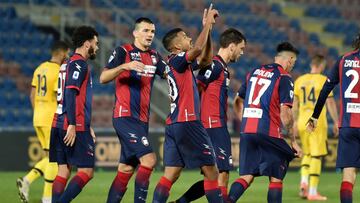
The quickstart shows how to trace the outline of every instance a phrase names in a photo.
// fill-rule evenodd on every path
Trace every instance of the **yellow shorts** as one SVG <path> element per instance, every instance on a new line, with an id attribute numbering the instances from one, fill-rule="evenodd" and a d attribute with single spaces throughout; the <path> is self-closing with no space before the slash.
<path id="1" fill-rule="evenodd" d="M 48 151 L 49 150 L 50 140 L 51 127 L 38 126 L 34 126 L 36 133 L 36 134 L 43 149 Z"/>
<path id="2" fill-rule="evenodd" d="M 327 150 L 327 127 L 318 127 L 314 132 L 310 133 L 305 129 L 307 128 L 299 128 L 299 136 L 300 136 L 303 153 L 306 155 L 317 156 L 323 156 L 327 155 L 328 151 Z"/>

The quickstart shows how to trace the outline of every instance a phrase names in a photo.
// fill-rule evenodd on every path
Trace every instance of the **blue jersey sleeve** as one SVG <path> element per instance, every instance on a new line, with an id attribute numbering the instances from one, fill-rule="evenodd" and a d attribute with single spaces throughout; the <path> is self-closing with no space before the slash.
<path id="1" fill-rule="evenodd" d="M 67 75 L 68 73 L 67 79 L 65 85 L 67 89 L 71 88 L 72 89 L 76 89 L 79 93 L 82 84 L 86 77 L 88 73 L 88 68 L 86 62 L 82 60 L 78 60 L 70 63 L 68 66 Z"/>
<path id="2" fill-rule="evenodd" d="M 339 59 L 335 64 L 334 66 L 328 75 L 327 81 L 324 84 L 317 100 L 312 117 L 317 119 L 320 115 L 323 107 L 325 105 L 326 101 L 327 98 L 330 93 L 339 82 L 339 67 L 341 59 Z"/>
<path id="3" fill-rule="evenodd" d="M 288 107 L 292 107 L 294 95 L 294 84 L 291 77 L 288 75 L 282 75 L 280 78 L 279 86 L 279 90 L 280 104 L 290 106 Z"/>
<path id="4" fill-rule="evenodd" d="M 176 71 L 180 73 L 185 72 L 188 67 L 188 65 L 192 63 L 192 62 L 187 60 L 187 52 L 182 52 L 178 54 L 170 59 L 169 63 Z"/>
<path id="5" fill-rule="evenodd" d="M 124 63 L 125 63 L 126 53 L 126 51 L 121 47 L 117 47 L 113 52 L 110 57 L 109 57 L 107 66 L 104 68 L 112 69 L 110 68 L 114 68 Z"/>
<path id="6" fill-rule="evenodd" d="M 156 70 L 155 74 L 159 75 L 162 78 L 166 78 L 165 74 L 166 72 L 166 70 L 168 67 L 167 63 L 164 61 L 160 54 L 157 54 L 157 59 Z"/>
<path id="7" fill-rule="evenodd" d="M 243 99 L 245 99 L 246 95 L 247 83 L 249 79 L 250 75 L 250 74 L 249 72 L 246 76 L 246 79 L 245 79 L 237 93 L 237 97 L 238 96 Z"/>
<path id="8" fill-rule="evenodd" d="M 214 61 L 213 61 L 211 65 L 211 66 L 208 67 L 200 70 L 198 74 L 197 79 L 198 81 L 206 86 L 208 85 L 212 82 L 218 79 L 219 78 L 221 73 L 223 69 L 221 65 L 218 62 Z"/>

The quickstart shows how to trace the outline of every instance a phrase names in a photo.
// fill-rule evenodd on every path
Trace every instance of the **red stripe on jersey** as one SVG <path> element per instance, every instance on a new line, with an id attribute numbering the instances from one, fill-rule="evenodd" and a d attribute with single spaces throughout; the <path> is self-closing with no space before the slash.
<path id="1" fill-rule="evenodd" d="M 80 90 L 81 89 L 76 86 L 66 86 L 66 89 L 77 89 L 75 90 L 80 91 Z"/>
<path id="2" fill-rule="evenodd" d="M 140 110 L 139 119 L 144 122 L 148 122 L 149 109 L 150 105 L 151 89 L 152 81 L 154 76 L 152 77 L 145 77 L 141 76 L 141 80 L 140 99 Z M 143 63 L 146 64 L 153 64 L 152 60 L 149 53 L 142 53 L 141 51 L 141 58 Z"/>
<path id="3" fill-rule="evenodd" d="M 281 124 L 280 113 L 279 94 L 279 90 L 280 78 L 282 77 L 279 77 L 276 81 L 273 91 L 273 95 L 272 93 L 271 98 L 269 109 L 269 117 L 270 121 L 269 125 L 269 136 L 273 137 L 282 138 L 282 136 L 280 133 L 280 128 Z"/>
<path id="4" fill-rule="evenodd" d="M 127 83 L 129 83 L 130 77 L 130 71 L 125 71 L 123 72 L 117 76 L 115 84 L 116 86 L 116 91 L 115 96 L 116 94 L 116 100 L 115 107 L 113 113 L 114 118 L 122 117 L 127 116 L 131 116 L 130 99 L 130 90 Z M 126 59 L 126 63 L 130 62 L 129 61 L 129 57 L 127 54 Z"/>
<path id="5" fill-rule="evenodd" d="M 244 132 L 247 133 L 257 133 L 257 131 L 259 120 L 258 118 L 247 118 L 246 121 Z"/>
<path id="6" fill-rule="evenodd" d="M 341 94 L 340 99 L 340 114 L 338 126 L 341 127 L 343 122 L 343 118 L 344 114 L 343 109 L 343 98 L 342 94 L 343 96 L 342 85 L 343 81 L 342 78 L 343 74 L 341 73 L 343 73 L 343 69 L 344 57 L 343 57 L 339 64 L 338 68 L 339 70 L 339 76 L 338 76 L 340 80 L 340 96 Z"/>

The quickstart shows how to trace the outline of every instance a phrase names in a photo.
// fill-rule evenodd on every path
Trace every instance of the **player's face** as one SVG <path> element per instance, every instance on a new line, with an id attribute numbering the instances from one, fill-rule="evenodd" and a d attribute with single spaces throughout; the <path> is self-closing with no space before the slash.
<path id="1" fill-rule="evenodd" d="M 69 58 L 70 49 L 65 50 L 67 51 L 62 51 L 62 63 L 68 58 Z"/>
<path id="2" fill-rule="evenodd" d="M 187 51 L 191 49 L 193 47 L 192 40 L 190 37 L 188 37 L 186 33 L 182 31 L 178 33 L 177 36 L 174 40 L 176 40 L 176 43 L 179 44 L 181 50 L 183 51 Z"/>
<path id="3" fill-rule="evenodd" d="M 142 22 L 137 25 L 133 33 L 135 40 L 139 45 L 145 47 L 143 48 L 147 48 L 151 46 L 153 39 L 155 35 L 155 25 L 153 24 L 148 23 L 144 22 Z"/>
<path id="4" fill-rule="evenodd" d="M 237 60 L 241 57 L 240 56 L 244 54 L 245 44 L 245 43 L 243 40 L 242 42 L 237 44 L 238 45 L 233 44 L 233 50 L 230 58 L 230 62 L 234 62 L 239 61 Z"/>
<path id="5" fill-rule="evenodd" d="M 99 44 L 97 36 L 94 36 L 94 39 L 90 40 L 89 43 L 90 41 L 90 46 L 88 50 L 89 57 L 92 61 L 93 60 L 96 58 L 96 53 L 99 48 L 98 46 Z"/>
<path id="6" fill-rule="evenodd" d="M 287 61 L 287 65 L 286 69 L 289 73 L 293 68 L 297 59 L 297 57 L 295 53 L 291 52 L 285 52 L 284 54 L 284 58 L 285 57 Z"/>

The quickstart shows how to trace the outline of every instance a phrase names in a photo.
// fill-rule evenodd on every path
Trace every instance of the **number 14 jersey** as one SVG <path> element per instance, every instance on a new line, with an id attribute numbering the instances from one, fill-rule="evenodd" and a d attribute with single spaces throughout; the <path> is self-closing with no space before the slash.
<path id="1" fill-rule="evenodd" d="M 272 137 L 282 138 L 281 132 L 280 105 L 285 105 L 292 107 L 294 93 L 293 91 L 294 85 L 291 77 L 279 64 L 273 63 L 275 64 L 268 64 L 254 69 L 246 75 L 246 80 L 242 85 L 238 92 L 238 96 L 244 99 L 244 105 L 241 132 L 246 133 L 261 134 L 268 135 Z"/>

